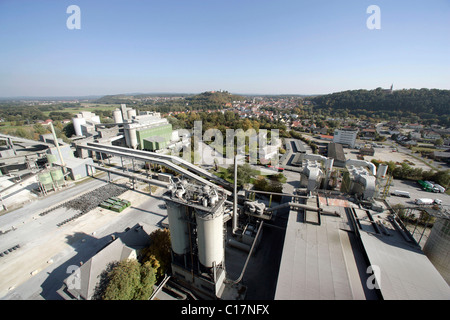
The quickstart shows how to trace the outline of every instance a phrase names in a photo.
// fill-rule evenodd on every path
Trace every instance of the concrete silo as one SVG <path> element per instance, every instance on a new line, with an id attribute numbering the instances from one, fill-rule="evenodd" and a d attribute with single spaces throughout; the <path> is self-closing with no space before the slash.
<path id="1" fill-rule="evenodd" d="M 222 263 L 224 259 L 224 252 L 223 207 L 219 207 L 217 211 L 211 213 L 199 211 L 196 212 L 197 231 L 198 255 L 200 263 L 207 268 L 212 268 L 214 265 L 218 265 Z"/>
<path id="2" fill-rule="evenodd" d="M 178 255 L 183 255 L 187 253 L 189 249 L 188 224 L 185 220 L 185 207 L 178 203 L 170 201 L 166 201 L 167 210 L 169 222 L 169 226 L 171 237 L 171 243 L 173 252 Z"/>
<path id="3" fill-rule="evenodd" d="M 133 120 L 133 117 L 136 117 L 137 113 L 136 115 L 136 110 L 134 109 L 127 109 L 127 117 L 129 120 Z"/>
<path id="4" fill-rule="evenodd" d="M 385 164 L 380 164 L 378 168 L 377 177 L 380 178 L 385 178 L 387 174 L 388 166 Z"/>
<path id="5" fill-rule="evenodd" d="M 423 250 L 426 255 L 433 264 L 449 285 L 450 285 L 450 219 L 446 218 L 436 218 L 436 220 L 427 241 L 424 246 Z"/>
<path id="6" fill-rule="evenodd" d="M 81 136 L 83 135 L 81 126 L 86 124 L 86 120 L 84 118 L 80 118 L 76 117 L 78 118 L 73 118 L 72 121 L 75 132 L 75 133 L 77 136 Z"/>
<path id="7" fill-rule="evenodd" d="M 166 203 L 169 219 L 169 227 L 171 235 L 172 259 L 171 269 L 174 277 L 179 282 L 203 298 L 217 298 L 223 291 L 226 274 L 225 270 L 224 227 L 225 197 L 219 190 L 195 185 L 182 180 L 171 185 L 168 192 L 163 197 Z"/>
<path id="8" fill-rule="evenodd" d="M 113 111 L 113 118 L 115 123 L 123 123 L 123 119 L 121 110 L 117 109 Z"/>

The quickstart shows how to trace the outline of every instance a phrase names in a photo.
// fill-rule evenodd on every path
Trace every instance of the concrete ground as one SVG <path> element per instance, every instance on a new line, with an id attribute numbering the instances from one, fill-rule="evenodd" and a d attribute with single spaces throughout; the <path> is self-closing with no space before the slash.
<path id="1" fill-rule="evenodd" d="M 364 160 L 369 161 L 369 162 L 374 159 L 384 161 L 392 161 L 401 163 L 405 161 L 405 160 L 410 161 L 409 165 L 415 168 L 421 168 L 426 171 L 430 170 L 432 168 L 423 162 L 418 160 L 414 158 L 410 155 L 402 152 L 393 152 L 393 149 L 388 147 L 382 148 L 377 147 L 373 149 L 376 151 L 373 156 L 364 155 Z M 359 154 L 359 150 L 344 148 L 344 152 L 347 159 L 357 159 L 357 155 Z"/>
<path id="2" fill-rule="evenodd" d="M 422 190 L 420 186 L 417 182 L 413 181 L 405 180 L 395 180 L 394 178 L 393 184 L 390 188 L 390 192 L 397 190 L 406 191 L 410 193 L 411 198 L 400 197 L 391 195 L 385 199 L 392 205 L 397 204 L 402 204 L 406 206 L 410 206 L 414 205 L 414 200 L 420 198 L 425 198 L 438 199 L 442 200 L 442 205 L 446 206 L 450 206 L 450 195 L 443 193 L 439 193 L 429 192 Z"/>
<path id="3" fill-rule="evenodd" d="M 14 229 L 0 236 L 1 244 L 1 250 L 20 244 L 19 248 L 0 258 L 0 298 L 5 299 L 61 299 L 56 292 L 61 286 L 64 279 L 68 276 L 67 269 L 70 265 L 79 265 L 89 259 L 109 242 L 112 234 L 116 235 L 138 223 L 146 224 L 152 226 L 156 229 L 160 227 L 160 222 L 167 217 L 162 201 L 157 194 L 163 190 L 159 189 L 154 197 L 140 191 L 127 191 L 118 197 L 131 201 L 132 205 L 120 213 L 116 213 L 99 207 L 74 220 L 60 227 L 56 224 L 74 215 L 76 210 L 57 209 L 44 216 L 39 216 L 39 208 L 43 209 L 43 204 L 49 206 L 69 197 L 69 192 L 55 195 L 30 205 L 18 212 L 12 212 L 0 217 L 0 225 L 14 225 Z M 89 189 L 94 189 L 106 182 L 102 180 L 94 179 L 85 184 L 76 187 L 69 191 L 74 192 Z"/>

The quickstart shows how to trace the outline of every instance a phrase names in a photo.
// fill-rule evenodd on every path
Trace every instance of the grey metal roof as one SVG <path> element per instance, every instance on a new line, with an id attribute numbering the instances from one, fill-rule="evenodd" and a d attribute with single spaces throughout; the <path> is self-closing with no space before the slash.
<path id="1" fill-rule="evenodd" d="M 339 161 L 344 161 L 346 160 L 342 145 L 343 144 L 335 143 L 329 143 L 328 146 L 328 154 L 327 152 L 328 157 L 332 158 Z"/>
<path id="2" fill-rule="evenodd" d="M 342 199 L 321 198 L 317 203 L 325 210 L 334 210 L 340 213 L 340 217 L 321 214 L 321 224 L 311 223 L 304 212 L 291 211 L 288 220 L 278 278 L 275 299 L 295 300 L 316 299 L 377 299 L 377 292 L 386 300 L 411 300 L 450 299 L 450 288 L 444 279 L 418 246 L 406 240 L 393 226 L 385 225 L 388 235 L 378 233 L 370 220 L 365 219 L 365 210 L 356 209 L 360 223 L 357 233 L 351 232 L 353 224 L 346 217 L 345 206 L 350 205 Z M 374 276 L 366 269 L 370 265 L 378 266 L 380 271 L 375 276 L 380 286 L 379 291 L 371 290 L 367 284 L 368 279 Z M 317 198 L 310 198 L 306 204 L 313 206 Z M 359 233 L 361 246 L 357 245 L 356 239 Z M 380 223 L 382 218 L 378 215 L 375 219 Z M 313 215 L 313 211 L 306 214 Z"/>
<path id="3" fill-rule="evenodd" d="M 360 279 L 357 268 L 357 262 L 352 250 L 348 233 L 340 228 L 342 223 L 346 224 L 345 213 L 342 207 L 332 207 L 341 214 L 341 217 L 322 215 L 320 225 L 311 223 L 304 223 L 303 213 L 291 211 L 286 232 L 276 291 L 274 299 L 295 300 L 320 299 L 332 300 L 337 299 L 365 299 L 361 282 L 353 279 Z M 315 198 L 308 200 L 308 204 L 315 202 Z"/>
<path id="4" fill-rule="evenodd" d="M 369 233 L 362 231 L 361 237 L 364 247 L 371 264 L 379 267 L 380 271 L 379 278 L 375 275 L 380 286 L 381 293 L 384 299 L 389 300 L 425 300 L 450 299 L 450 288 L 444 279 L 423 252 L 419 249 L 408 244 L 404 241 L 395 238 L 377 234 Z"/>

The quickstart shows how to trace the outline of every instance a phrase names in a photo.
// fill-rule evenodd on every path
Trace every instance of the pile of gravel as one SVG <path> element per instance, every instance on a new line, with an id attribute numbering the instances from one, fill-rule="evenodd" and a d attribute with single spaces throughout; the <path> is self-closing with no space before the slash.
<path id="1" fill-rule="evenodd" d="M 107 184 L 83 195 L 72 200 L 68 201 L 63 204 L 63 207 L 70 209 L 74 209 L 80 211 L 81 214 L 85 214 L 98 206 L 104 201 L 112 197 L 117 197 L 129 189 L 119 185 L 111 184 Z"/>

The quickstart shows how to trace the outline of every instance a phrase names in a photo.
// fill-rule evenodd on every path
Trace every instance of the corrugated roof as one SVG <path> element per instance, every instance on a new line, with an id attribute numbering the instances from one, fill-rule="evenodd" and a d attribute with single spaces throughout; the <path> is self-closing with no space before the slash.
<path id="1" fill-rule="evenodd" d="M 340 228 L 342 223 L 346 223 L 344 208 L 340 207 L 333 207 L 333 210 L 340 212 L 341 217 L 321 215 L 321 225 L 304 222 L 304 213 L 291 211 L 286 232 L 276 291 L 274 299 L 296 300 L 319 299 L 325 299 L 329 300 L 340 299 L 348 300 L 353 299 L 365 299 L 364 291 L 361 284 L 351 279 L 359 279 L 356 259 L 352 251 L 348 234 Z M 308 205 L 313 205 L 317 198 L 309 199 Z"/>

